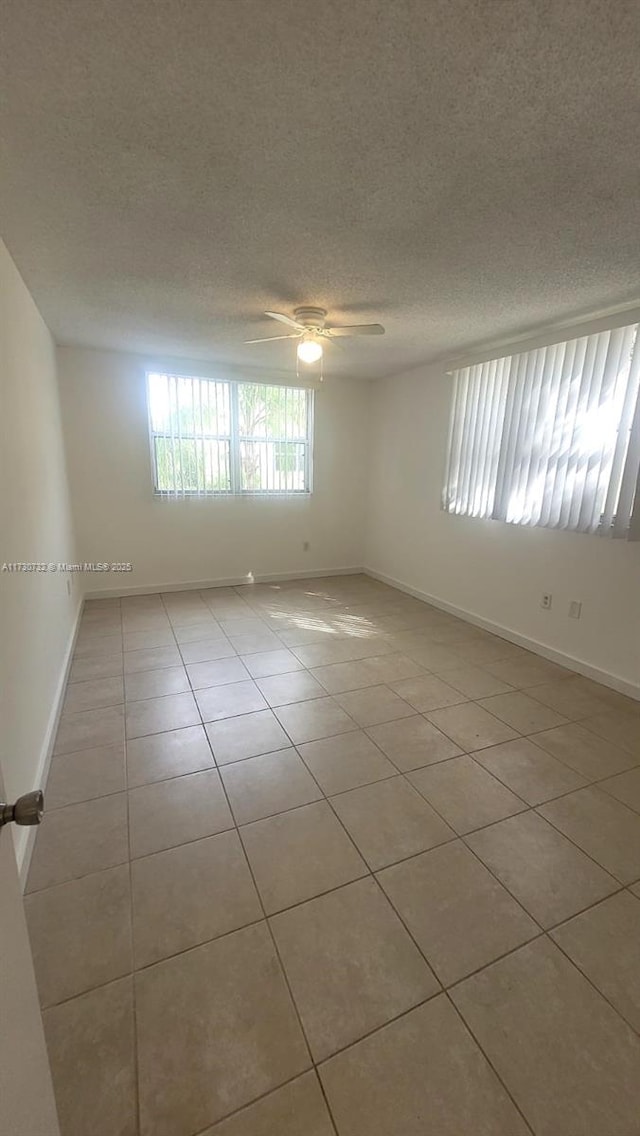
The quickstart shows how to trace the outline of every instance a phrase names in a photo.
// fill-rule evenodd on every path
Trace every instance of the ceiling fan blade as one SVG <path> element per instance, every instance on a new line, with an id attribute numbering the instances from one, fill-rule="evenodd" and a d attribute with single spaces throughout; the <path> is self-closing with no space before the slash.
<path id="1" fill-rule="evenodd" d="M 287 340 L 300 337 L 298 332 L 287 335 L 267 337 L 244 341 L 245 344 L 255 344 L 283 340 Z"/>
<path id="2" fill-rule="evenodd" d="M 385 333 L 384 327 L 379 324 L 364 324 L 365 325 L 330 326 L 326 329 L 332 337 L 364 335 L 380 335 Z"/>
<path id="3" fill-rule="evenodd" d="M 286 315 L 279 313 L 267 311 L 265 315 L 284 323 L 301 331 L 305 330 L 305 326 Z"/>

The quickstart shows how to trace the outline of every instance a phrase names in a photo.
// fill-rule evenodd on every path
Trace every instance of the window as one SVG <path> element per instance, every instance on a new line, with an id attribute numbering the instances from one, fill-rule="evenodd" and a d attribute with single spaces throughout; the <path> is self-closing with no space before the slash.
<path id="1" fill-rule="evenodd" d="M 312 391 L 275 385 L 229 382 L 156 373 L 147 375 L 150 434 L 155 493 L 169 497 L 244 494 L 295 495 L 311 492 L 311 452 L 313 401 Z"/>
<path id="2" fill-rule="evenodd" d="M 564 529 L 640 540 L 640 341 L 637 324 L 602 332 L 458 370 L 455 375 L 443 509 L 454 514 L 497 519 L 511 523 Z"/>

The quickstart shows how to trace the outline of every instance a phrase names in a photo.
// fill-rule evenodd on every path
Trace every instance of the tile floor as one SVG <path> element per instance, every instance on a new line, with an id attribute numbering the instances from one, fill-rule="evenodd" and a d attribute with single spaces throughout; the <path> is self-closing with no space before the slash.
<path id="1" fill-rule="evenodd" d="M 26 907 L 63 1136 L 522 1136 L 640 1136 L 640 704 L 369 578 L 349 577 L 92 601 L 83 616 L 46 792 L 47 812 L 37 839 L 27 886 Z"/>

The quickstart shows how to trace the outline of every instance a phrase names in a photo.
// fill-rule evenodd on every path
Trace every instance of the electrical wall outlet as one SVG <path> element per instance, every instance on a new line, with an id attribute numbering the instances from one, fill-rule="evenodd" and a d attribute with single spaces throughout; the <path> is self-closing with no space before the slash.
<path id="1" fill-rule="evenodd" d="M 304 541 L 303 544 L 303 551 L 309 551 L 310 545 L 309 541 Z"/>
<path id="2" fill-rule="evenodd" d="M 543 593 L 540 601 L 540 605 L 543 609 L 547 610 L 551 609 L 552 605 L 552 593 Z"/>
<path id="3" fill-rule="evenodd" d="M 580 619 L 581 615 L 581 611 L 582 603 L 576 600 L 572 600 L 569 604 L 568 614 L 570 618 L 576 619 Z"/>

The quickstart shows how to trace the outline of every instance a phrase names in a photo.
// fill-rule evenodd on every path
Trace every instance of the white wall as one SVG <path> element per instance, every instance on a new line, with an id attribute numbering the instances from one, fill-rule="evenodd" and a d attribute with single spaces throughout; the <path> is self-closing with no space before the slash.
<path id="1" fill-rule="evenodd" d="M 150 588 L 203 581 L 239 580 L 251 572 L 258 576 L 359 567 L 362 563 L 369 393 L 369 383 L 328 379 L 316 393 L 315 412 L 314 494 L 304 499 L 250 499 L 242 498 L 169 501 L 153 498 L 147 419 L 144 359 L 119 353 L 63 348 L 57 353 L 79 554 L 83 561 L 132 562 L 135 570 L 127 576 L 87 577 L 87 590 L 120 590 L 125 587 Z"/>
<path id="2" fill-rule="evenodd" d="M 636 686 L 640 698 L 640 545 L 608 540 L 589 535 L 507 525 L 497 522 L 450 516 L 439 509 L 444 472 L 452 380 L 433 367 L 373 384 L 371 464 L 365 565 L 376 572 L 619 679 Z M 570 599 L 583 602 L 580 621 L 567 618 Z M 552 610 L 540 609 L 541 592 L 553 593 Z"/>
<path id="3" fill-rule="evenodd" d="M 0 562 L 71 562 L 75 555 L 56 377 L 55 350 L 51 337 L 4 246 L 0 243 L 0 478 L 1 487 Z M 0 573 L 0 681 L 1 697 L 0 763 L 9 800 L 34 788 L 42 781 L 61 679 L 78 609 L 80 581 L 74 579 L 71 597 L 67 593 L 67 577 L 61 573 Z M 22 856 L 28 830 L 16 830 L 18 859 Z"/>

